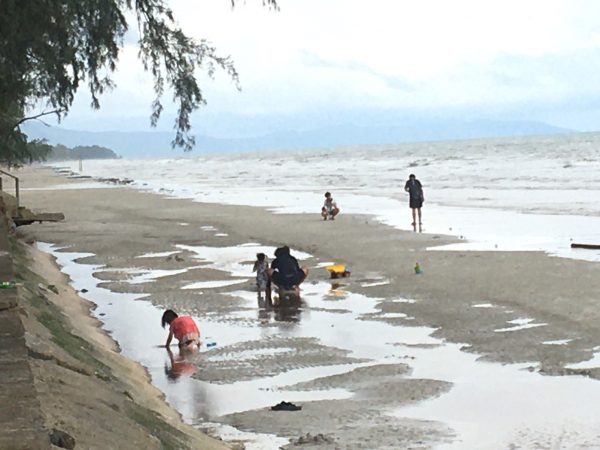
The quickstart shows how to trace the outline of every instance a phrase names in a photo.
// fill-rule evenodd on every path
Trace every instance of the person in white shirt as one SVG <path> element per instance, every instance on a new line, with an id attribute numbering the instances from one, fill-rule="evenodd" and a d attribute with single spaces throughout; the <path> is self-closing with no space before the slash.
<path id="1" fill-rule="evenodd" d="M 321 211 L 321 214 L 324 220 L 331 219 L 329 220 L 334 220 L 336 215 L 340 212 L 340 210 L 336 203 L 333 199 L 330 192 L 325 192 L 325 201 Z"/>

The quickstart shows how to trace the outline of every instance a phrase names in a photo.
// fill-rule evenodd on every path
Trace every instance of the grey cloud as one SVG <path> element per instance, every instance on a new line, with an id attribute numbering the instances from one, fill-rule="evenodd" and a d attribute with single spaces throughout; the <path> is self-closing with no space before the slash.
<path id="1" fill-rule="evenodd" d="M 509 87 L 530 87 L 535 85 L 539 79 L 549 77 L 559 82 L 564 82 L 575 94 L 579 91 L 590 89 L 597 91 L 597 75 L 600 71 L 600 49 L 587 49 L 572 53 L 557 53 L 535 57 L 523 55 L 502 55 L 496 58 L 489 67 L 489 73 L 498 84 Z"/>
<path id="2" fill-rule="evenodd" d="M 413 92 L 417 90 L 417 86 L 403 77 L 399 76 L 391 76 L 377 71 L 365 64 L 359 62 L 347 60 L 337 61 L 326 60 L 312 52 L 303 50 L 299 52 L 302 62 L 309 67 L 314 67 L 330 69 L 337 69 L 351 71 L 366 74 L 380 79 L 386 83 L 391 89 L 409 92 Z"/>

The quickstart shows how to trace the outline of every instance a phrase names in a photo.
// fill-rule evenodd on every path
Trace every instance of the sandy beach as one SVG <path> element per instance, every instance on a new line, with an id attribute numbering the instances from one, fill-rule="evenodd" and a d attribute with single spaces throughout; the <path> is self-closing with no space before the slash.
<path id="1" fill-rule="evenodd" d="M 311 283 L 329 283 L 327 272 L 319 266 L 327 262 L 342 262 L 352 267 L 352 276 L 342 282 L 344 292 L 376 299 L 376 310 L 360 315 L 359 321 L 383 322 L 395 327 L 427 327 L 435 329 L 433 337 L 456 345 L 481 359 L 502 363 L 524 363 L 531 371 L 550 376 L 571 374 L 600 379 L 600 369 L 565 367 L 591 358 L 600 340 L 598 297 L 600 290 L 600 264 L 547 256 L 541 252 L 501 252 L 431 251 L 426 248 L 458 241 L 454 237 L 401 231 L 378 223 L 371 216 L 341 214 L 336 221 L 323 222 L 317 214 L 273 214 L 261 208 L 221 205 L 166 198 L 125 187 L 76 188 L 85 181 L 58 176 L 50 167 L 20 169 L 22 203 L 34 210 L 65 213 L 65 222 L 36 224 L 19 228 L 18 235 L 27 242 L 44 242 L 76 252 L 94 253 L 78 262 L 105 266 L 96 276 L 101 286 L 116 292 L 148 294 L 143 300 L 200 317 L 233 315 L 251 309 L 243 298 L 230 292 L 255 290 L 251 275 L 241 283 L 198 291 L 181 287 L 197 282 L 234 279 L 230 274 L 196 259 L 192 247 L 231 247 L 249 243 L 276 246 L 287 244 L 294 250 L 312 255 L 301 262 L 311 269 L 304 292 L 310 293 Z M 450 425 L 434 420 L 422 420 L 392 415 L 391 411 L 451 392 L 453 384 L 442 378 L 421 378 L 413 375 L 412 361 L 369 364 L 369 359 L 320 343 L 318 328 L 313 339 L 281 333 L 264 341 L 248 340 L 210 350 L 220 361 L 206 365 L 193 377 L 208 383 L 233 383 L 299 369 L 353 364 L 352 369 L 288 385 L 289 391 L 343 389 L 353 394 L 349 398 L 308 401 L 292 417 L 263 408 L 229 412 L 209 420 L 245 430 L 276 434 L 306 448 L 430 448 L 453 440 L 455 433 Z M 134 284 L 124 269 L 142 266 L 149 270 L 174 271 L 172 275 Z M 293 349 L 258 359 L 253 364 L 226 355 L 263 349 Z M 248 327 L 270 329 L 291 324 L 255 314 L 252 319 L 243 318 Z M 139 257 L 144 254 L 177 251 L 178 258 Z M 140 325 L 157 328 L 160 345 L 163 334 L 158 322 Z M 418 261 L 425 273 L 416 276 L 413 267 Z M 354 326 L 351 321 L 336 332 L 343 334 Z M 307 299 L 303 315 L 311 312 L 311 301 Z M 84 317 L 88 311 L 81 309 L 71 313 Z M 547 345 L 555 341 L 566 341 L 569 345 Z M 512 332 L 509 328 L 538 323 Z M 306 444 L 300 439 L 309 432 Z M 336 302 L 333 293 L 326 300 Z"/>

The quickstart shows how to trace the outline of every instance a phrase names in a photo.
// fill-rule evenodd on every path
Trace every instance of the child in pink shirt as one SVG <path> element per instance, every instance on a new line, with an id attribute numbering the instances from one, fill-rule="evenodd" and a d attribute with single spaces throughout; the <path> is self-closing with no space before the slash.
<path id="1" fill-rule="evenodd" d="M 181 349 L 192 350 L 197 350 L 200 344 L 200 332 L 194 320 L 189 316 L 178 316 L 174 311 L 169 309 L 163 315 L 161 321 L 163 329 L 167 323 L 170 327 L 168 338 L 164 347 L 169 347 L 174 335 L 179 342 L 179 346 Z"/>

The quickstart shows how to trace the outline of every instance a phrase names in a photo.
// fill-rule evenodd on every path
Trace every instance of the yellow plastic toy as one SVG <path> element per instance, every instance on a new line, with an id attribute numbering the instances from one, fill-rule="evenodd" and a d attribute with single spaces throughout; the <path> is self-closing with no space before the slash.
<path id="1" fill-rule="evenodd" d="M 335 265 L 326 266 L 325 269 L 330 273 L 330 277 L 333 278 L 345 277 L 349 276 L 351 272 L 350 270 L 346 265 L 342 264 L 333 264 Z"/>

